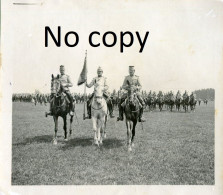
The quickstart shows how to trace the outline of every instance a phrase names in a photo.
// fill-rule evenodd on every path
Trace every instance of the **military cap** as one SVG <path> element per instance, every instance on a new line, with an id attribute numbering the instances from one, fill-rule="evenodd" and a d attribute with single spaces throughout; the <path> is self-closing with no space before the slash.
<path id="1" fill-rule="evenodd" d="M 64 65 L 60 65 L 60 68 L 64 68 Z"/>
<path id="2" fill-rule="evenodd" d="M 99 66 L 97 70 L 98 71 L 103 71 L 103 69 Z"/>

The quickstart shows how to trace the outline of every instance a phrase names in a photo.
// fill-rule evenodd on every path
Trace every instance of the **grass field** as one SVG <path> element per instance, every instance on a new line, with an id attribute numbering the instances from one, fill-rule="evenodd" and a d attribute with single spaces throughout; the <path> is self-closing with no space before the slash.
<path id="1" fill-rule="evenodd" d="M 91 120 L 82 121 L 83 105 L 76 105 L 76 111 L 80 125 L 74 117 L 73 134 L 68 142 L 64 142 L 62 124 L 62 119 L 59 120 L 58 144 L 53 146 L 52 141 L 54 130 L 54 123 L 52 117 L 45 118 L 44 112 L 48 110 L 47 106 L 35 106 L 31 103 L 21 103 L 17 102 L 13 104 L 13 113 L 12 120 L 13 124 L 12 133 L 12 185 L 58 185 L 63 184 L 70 185 L 91 184 L 122 185 L 126 184 L 137 185 L 156 185 L 160 184 L 181 185 L 214 185 L 214 102 L 208 102 L 207 107 L 203 104 L 196 107 L 196 113 L 173 112 L 165 111 L 145 112 L 144 117 L 148 120 L 143 124 L 144 130 L 139 123 L 136 129 L 135 146 L 132 152 L 127 151 L 126 141 L 127 137 L 125 123 L 110 119 L 107 125 L 107 136 L 102 147 L 98 148 L 92 144 L 93 138 L 92 124 Z M 115 112 L 116 117 L 119 113 Z"/>

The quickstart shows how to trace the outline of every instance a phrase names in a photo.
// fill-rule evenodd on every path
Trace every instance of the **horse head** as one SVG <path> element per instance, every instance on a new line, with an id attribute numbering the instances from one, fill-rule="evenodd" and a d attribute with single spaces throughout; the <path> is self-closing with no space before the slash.
<path id="1" fill-rule="evenodd" d="M 135 102 L 136 98 L 136 94 L 135 91 L 133 87 L 130 87 L 128 91 L 128 99 L 129 105 L 131 108 L 135 108 L 136 104 L 136 100 Z"/>
<path id="2" fill-rule="evenodd" d="M 51 84 L 51 93 L 57 95 L 61 92 L 61 83 L 59 79 L 59 75 L 56 76 L 58 77 L 54 77 L 53 73 L 52 75 Z"/>

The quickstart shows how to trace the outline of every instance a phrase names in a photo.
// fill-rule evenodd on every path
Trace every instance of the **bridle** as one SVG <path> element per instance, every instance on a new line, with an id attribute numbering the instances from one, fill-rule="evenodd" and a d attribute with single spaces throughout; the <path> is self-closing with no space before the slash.
<path id="1" fill-rule="evenodd" d="M 51 84 L 51 92 L 52 90 L 56 92 L 54 94 L 53 105 L 54 103 L 55 98 L 58 98 L 62 96 L 61 91 L 61 84 L 60 80 L 54 78 Z M 65 98 L 64 97 L 62 104 L 55 107 L 59 108 L 63 106 L 64 106 L 65 102 Z M 55 86 L 56 84 L 56 88 Z"/>
<path id="2" fill-rule="evenodd" d="M 99 110 L 103 108 L 105 106 L 103 105 L 99 108 L 95 108 L 92 106 L 91 105 L 92 109 L 97 110 Z M 93 98 L 97 99 L 98 98 L 102 99 L 104 97 L 100 96 L 94 96 Z"/>
<path id="3" fill-rule="evenodd" d="M 134 102 L 135 99 L 138 103 L 140 101 L 136 98 L 136 94 L 134 91 L 134 93 L 130 95 L 128 93 L 127 101 L 128 99 L 128 104 L 131 112 L 134 113 L 139 111 L 140 110 L 140 106 L 139 109 L 135 110 L 131 110 L 130 103 L 130 102 Z M 131 97 L 132 101 L 131 99 L 130 101 L 130 96 L 132 96 L 134 97 Z M 135 105 L 134 104 L 134 106 L 135 106 Z"/>

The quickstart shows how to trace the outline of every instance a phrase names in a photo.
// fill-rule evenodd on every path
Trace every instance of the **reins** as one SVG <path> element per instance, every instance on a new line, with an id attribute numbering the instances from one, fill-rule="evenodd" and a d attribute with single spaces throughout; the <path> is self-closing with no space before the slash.
<path id="1" fill-rule="evenodd" d="M 131 110 L 131 109 L 129 110 L 133 113 L 140 111 L 140 106 L 138 110 Z M 135 98 L 137 101 L 139 104 L 139 100 L 136 98 Z M 128 102 L 129 108 L 130 106 Z M 129 98 L 130 97 L 126 98 L 129 99 Z"/>
<path id="2" fill-rule="evenodd" d="M 99 110 L 103 108 L 104 106 L 103 104 L 103 106 L 99 108 L 95 108 L 92 106 L 91 105 L 92 109 L 97 110 Z M 95 96 L 95 98 L 103 98 L 100 96 Z"/>

